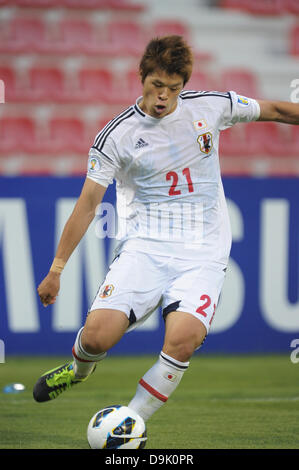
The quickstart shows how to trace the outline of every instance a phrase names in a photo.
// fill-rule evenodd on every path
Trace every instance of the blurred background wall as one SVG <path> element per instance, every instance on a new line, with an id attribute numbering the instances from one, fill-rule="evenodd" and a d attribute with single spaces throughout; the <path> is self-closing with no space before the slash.
<path id="1" fill-rule="evenodd" d="M 299 102 L 299 0 L 32 0 L 0 1 L 0 154 L 0 338 L 4 341 L 6 354 L 69 354 L 76 331 L 83 323 L 88 306 L 112 259 L 113 239 L 99 239 L 96 235 L 97 218 L 64 272 L 61 291 L 56 305 L 45 310 L 38 302 L 36 287 L 47 272 L 53 258 L 58 237 L 80 191 L 86 170 L 88 151 L 96 134 L 110 118 L 132 104 L 142 92 L 137 74 L 139 59 L 148 40 L 155 35 L 181 34 L 192 44 L 195 57 L 194 74 L 185 88 L 199 90 L 234 90 L 246 96 Z M 223 132 L 220 143 L 220 161 L 233 229 L 233 243 L 231 260 L 224 289 L 210 335 L 203 348 L 202 352 L 290 352 L 290 342 L 299 335 L 299 216 L 298 212 L 299 126 L 257 122 L 237 125 Z M 128 334 L 113 351 L 118 354 L 155 352 L 160 350 L 163 333 L 163 325 L 158 311 L 140 330 Z M 108 189 L 105 201 L 115 204 L 114 186 Z"/>

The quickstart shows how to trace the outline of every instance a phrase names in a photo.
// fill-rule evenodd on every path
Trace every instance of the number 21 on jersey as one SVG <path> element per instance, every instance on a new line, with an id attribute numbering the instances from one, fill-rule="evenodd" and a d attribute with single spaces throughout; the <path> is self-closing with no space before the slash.
<path id="1" fill-rule="evenodd" d="M 172 182 L 168 195 L 173 196 L 180 195 L 182 190 L 176 189 L 178 182 L 179 176 L 177 172 L 173 171 L 169 171 L 166 175 L 166 180 Z M 194 189 L 190 173 L 190 169 L 188 168 L 183 168 L 182 173 L 186 179 L 188 186 L 188 192 L 190 193 L 194 192 Z"/>

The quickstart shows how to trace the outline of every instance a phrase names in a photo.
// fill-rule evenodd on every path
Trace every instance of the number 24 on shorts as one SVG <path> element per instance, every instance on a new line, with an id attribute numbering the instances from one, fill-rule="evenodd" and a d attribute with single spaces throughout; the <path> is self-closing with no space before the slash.
<path id="1" fill-rule="evenodd" d="M 204 310 L 207 309 L 211 304 L 211 300 L 210 296 L 206 295 L 202 295 L 200 298 L 200 300 L 204 301 L 204 304 L 198 307 L 196 311 L 198 313 L 204 316 L 205 317 L 207 317 L 207 312 Z M 210 320 L 209 324 L 210 326 L 212 322 L 215 314 L 216 306 L 214 303 L 213 307 L 214 307 L 212 316 Z"/>

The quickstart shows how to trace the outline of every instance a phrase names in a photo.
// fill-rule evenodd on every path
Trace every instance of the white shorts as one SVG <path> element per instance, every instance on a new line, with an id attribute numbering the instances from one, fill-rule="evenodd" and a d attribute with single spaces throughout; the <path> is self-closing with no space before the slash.
<path id="1" fill-rule="evenodd" d="M 112 263 L 107 274 L 96 295 L 89 312 L 98 309 L 114 309 L 122 311 L 127 315 L 130 323 L 128 331 L 142 323 L 155 311 L 157 307 L 161 306 L 164 319 L 171 311 L 180 311 L 192 314 L 204 324 L 208 333 L 215 313 L 225 276 L 226 265 L 214 262 L 200 264 L 197 260 L 186 260 L 165 256 L 136 252 L 123 251 Z"/>

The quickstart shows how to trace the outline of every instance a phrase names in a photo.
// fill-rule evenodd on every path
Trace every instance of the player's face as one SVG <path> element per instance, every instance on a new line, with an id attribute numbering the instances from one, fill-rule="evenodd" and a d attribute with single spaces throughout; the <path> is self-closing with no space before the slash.
<path id="1" fill-rule="evenodd" d="M 176 74 L 170 75 L 163 71 L 158 70 L 147 76 L 146 77 L 143 84 L 143 97 L 139 107 L 147 114 L 156 118 L 161 118 L 169 114 L 175 110 L 179 93 L 182 91 L 184 85 L 182 76 Z"/>

